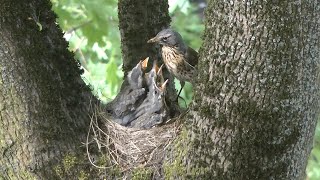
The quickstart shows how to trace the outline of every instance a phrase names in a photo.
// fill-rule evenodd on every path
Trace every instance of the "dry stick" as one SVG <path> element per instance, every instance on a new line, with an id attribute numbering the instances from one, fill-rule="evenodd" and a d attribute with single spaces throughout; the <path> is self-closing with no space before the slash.
<path id="1" fill-rule="evenodd" d="M 112 158 L 115 164 L 119 165 L 121 160 L 124 161 L 125 161 L 124 159 L 117 155 L 116 151 L 115 151 L 110 148 L 111 144 L 111 140 L 114 145 L 114 140 L 106 133 L 96 124 L 98 123 L 96 123 L 94 124 L 97 129 L 102 133 L 110 140 L 110 144 L 108 145 L 105 144 L 100 142 L 100 143 L 104 145 L 104 147 L 108 150 L 109 154 Z M 107 120 L 107 121 L 111 122 L 108 120 Z M 116 155 L 117 159 L 115 157 Z"/>
<path id="2" fill-rule="evenodd" d="M 106 148 L 113 160 L 113 162 L 115 162 L 118 166 L 119 164 L 115 158 L 114 155 L 115 154 L 117 153 L 111 149 L 110 150 L 111 143 L 105 144 L 104 142 L 103 144 L 103 139 L 102 139 L 98 142 L 100 143 Z M 110 142 L 112 141 L 109 135 L 102 130 L 96 123 L 95 126 L 99 131 L 99 132 L 103 133 L 106 137 L 106 139 L 109 143 L 110 140 Z M 101 138 L 101 135 L 100 136 Z"/>
<path id="3" fill-rule="evenodd" d="M 89 151 L 89 145 L 88 141 L 89 143 L 90 130 L 92 126 L 92 123 L 93 119 L 94 118 L 90 117 L 90 123 L 86 139 L 86 150 L 88 158 L 90 162 L 93 166 L 97 168 L 102 169 L 112 168 L 114 166 L 107 167 L 99 166 L 95 165 L 93 161 L 91 159 Z M 89 107 L 92 108 L 92 105 L 90 100 L 90 104 Z"/>

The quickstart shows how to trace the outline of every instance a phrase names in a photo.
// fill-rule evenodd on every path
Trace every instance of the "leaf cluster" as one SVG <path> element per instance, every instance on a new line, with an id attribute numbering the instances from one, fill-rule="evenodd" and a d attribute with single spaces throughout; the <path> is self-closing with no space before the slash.
<path id="1" fill-rule="evenodd" d="M 85 71 L 83 78 L 93 89 L 94 94 L 104 102 L 110 101 L 117 93 L 122 82 L 123 76 L 121 69 L 122 63 L 120 45 L 120 35 L 118 27 L 118 23 L 117 0 L 107 0 L 109 1 L 99 0 L 92 1 L 86 0 L 51 0 L 53 4 L 53 9 L 58 16 L 58 23 L 65 33 L 65 37 L 69 42 L 69 49 L 75 53 L 75 58 L 80 61 Z M 172 17 L 172 26 L 181 33 L 187 43 L 195 49 L 199 49 L 201 42 L 200 36 L 203 31 L 204 27 L 199 15 L 196 11 L 197 9 L 196 4 L 192 4 L 187 0 L 177 0 L 175 1 L 170 1 L 170 14 Z M 187 104 L 191 101 L 192 95 L 192 88 L 190 84 L 186 84 L 182 96 L 185 100 Z M 181 84 L 176 81 L 177 90 Z M 185 105 L 183 100 L 180 105 Z"/>
<path id="2" fill-rule="evenodd" d="M 109 1 L 99 0 L 92 1 L 86 0 L 52 0 L 53 9 L 58 16 L 57 22 L 65 33 L 65 37 L 69 42 L 69 50 L 75 53 L 75 58 L 79 60 L 85 72 L 83 75 L 84 80 L 93 88 L 93 93 L 103 101 L 106 102 L 114 98 L 122 82 L 123 74 L 120 67 L 122 63 L 120 45 L 120 34 L 118 28 L 118 23 L 117 0 L 107 0 Z"/>

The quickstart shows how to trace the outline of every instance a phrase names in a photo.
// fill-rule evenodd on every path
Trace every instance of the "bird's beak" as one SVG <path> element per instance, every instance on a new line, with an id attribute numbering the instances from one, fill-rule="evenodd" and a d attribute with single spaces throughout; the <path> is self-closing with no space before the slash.
<path id="1" fill-rule="evenodd" d="M 157 72 L 157 76 L 158 75 L 162 74 L 163 63 L 158 70 Z"/>
<path id="2" fill-rule="evenodd" d="M 140 61 L 142 66 L 143 71 L 145 71 L 147 68 L 149 57 L 146 58 L 142 61 Z"/>
<path id="3" fill-rule="evenodd" d="M 168 82 L 168 78 L 161 86 L 160 88 L 163 92 L 164 91 Z"/>
<path id="4" fill-rule="evenodd" d="M 156 36 L 152 38 L 147 41 L 147 43 L 153 43 L 161 41 L 160 40 L 160 38 L 159 38 Z"/>

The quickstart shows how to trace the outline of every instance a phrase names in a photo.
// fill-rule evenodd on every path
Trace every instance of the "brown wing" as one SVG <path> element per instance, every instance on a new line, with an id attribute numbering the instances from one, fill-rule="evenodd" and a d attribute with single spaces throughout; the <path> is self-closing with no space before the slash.
<path id="1" fill-rule="evenodd" d="M 198 53 L 193 49 L 189 47 L 188 48 L 186 54 L 186 58 L 189 64 L 193 66 L 196 66 L 198 63 Z"/>

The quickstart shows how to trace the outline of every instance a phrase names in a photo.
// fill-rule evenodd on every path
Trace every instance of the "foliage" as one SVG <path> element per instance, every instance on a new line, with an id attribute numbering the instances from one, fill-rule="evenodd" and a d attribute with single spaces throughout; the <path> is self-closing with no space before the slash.
<path id="1" fill-rule="evenodd" d="M 75 58 L 80 61 L 85 71 L 83 77 L 88 84 L 90 84 L 93 89 L 94 94 L 104 102 L 107 102 L 115 97 L 122 82 L 123 74 L 120 67 L 122 63 L 120 45 L 120 34 L 118 28 L 117 5 L 117 0 L 107 0 L 109 1 L 99 0 L 92 1 L 86 0 L 52 0 L 53 6 L 53 10 L 58 14 L 58 23 L 65 32 L 65 38 L 69 41 L 70 45 L 69 50 L 75 52 Z M 195 49 L 199 48 L 201 44 L 200 36 L 204 28 L 199 17 L 195 12 L 196 8 L 190 4 L 188 0 L 170 0 L 170 10 L 173 21 L 172 24 L 175 29 L 180 32 L 189 45 Z M 190 84 L 187 84 L 181 94 L 188 104 L 192 97 L 192 89 Z M 177 80 L 177 90 L 180 86 Z M 182 101 L 183 106 L 186 104 Z"/>
<path id="2" fill-rule="evenodd" d="M 307 176 L 309 180 L 316 180 L 320 179 L 320 122 L 319 124 L 320 118 L 318 118 L 318 122 L 316 127 L 314 139 L 314 146 L 309 157 L 307 169 Z"/>
<path id="3" fill-rule="evenodd" d="M 54 10 L 58 16 L 58 23 L 65 33 L 65 37 L 69 42 L 69 50 L 75 52 L 75 58 L 79 60 L 85 72 L 82 76 L 88 84 L 90 84 L 93 89 L 94 94 L 104 102 L 106 102 L 115 97 L 116 94 L 122 81 L 123 74 L 120 67 L 122 63 L 120 45 L 120 34 L 118 29 L 117 6 L 117 0 L 110 0 L 106 1 L 102 0 L 97 0 L 93 1 L 87 0 L 52 0 Z"/>

